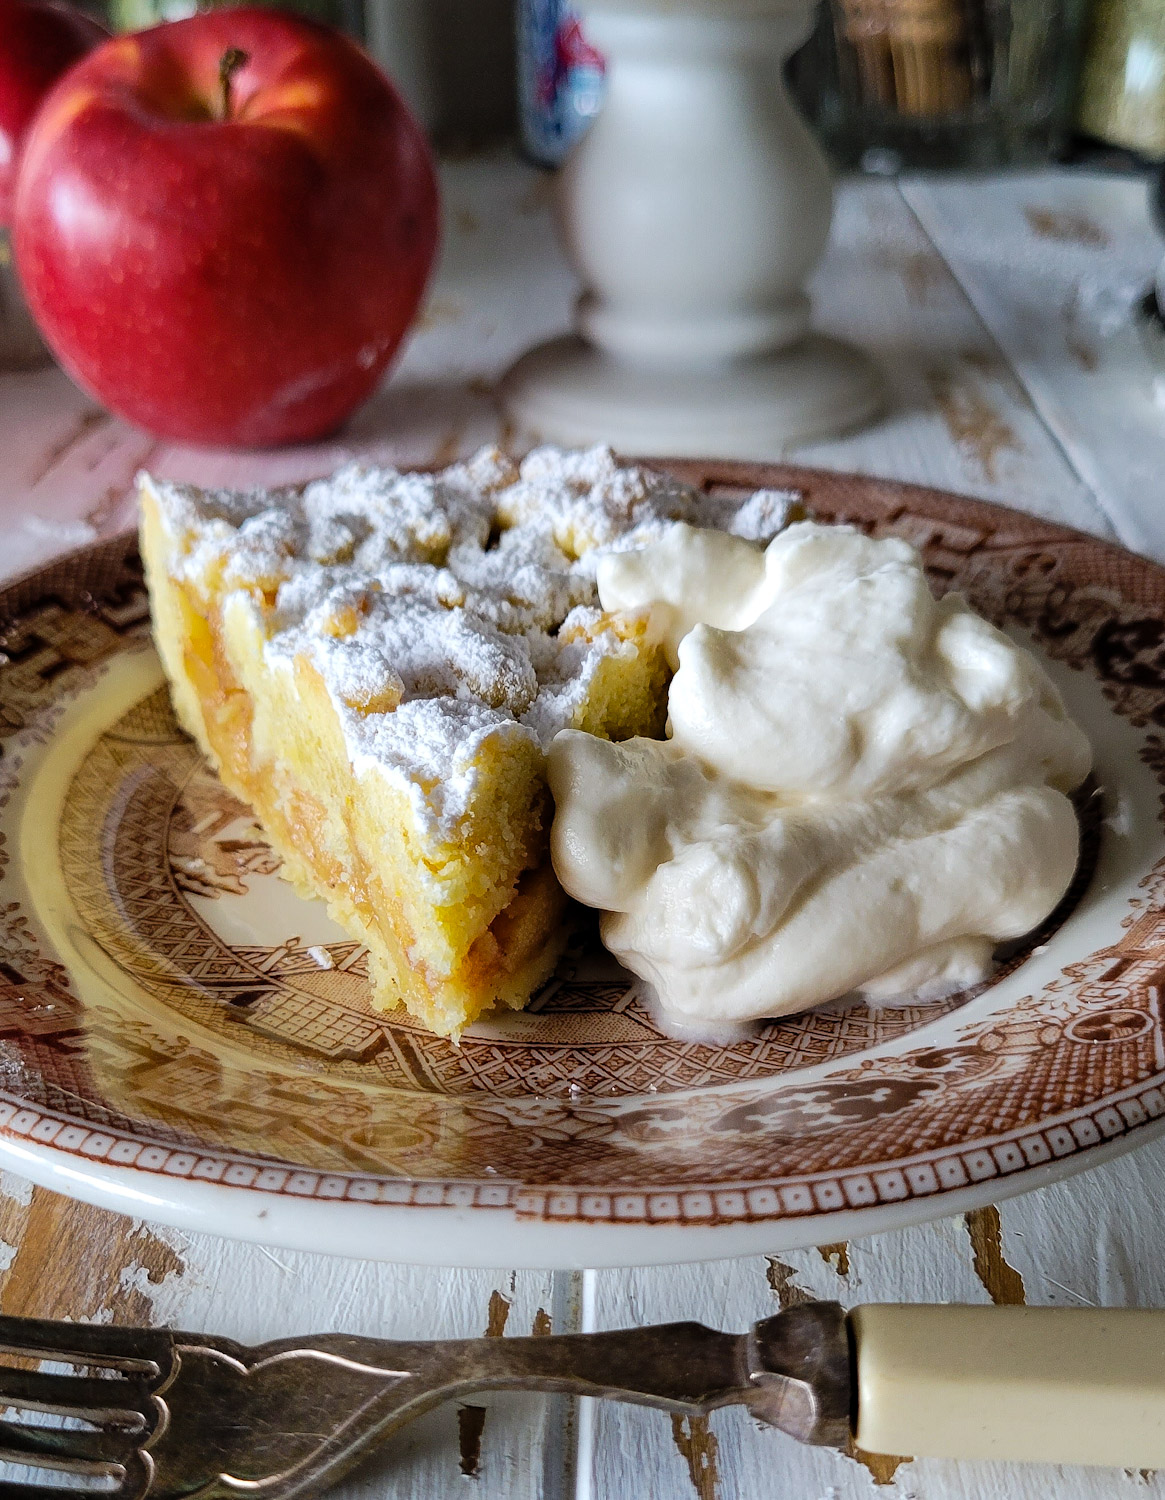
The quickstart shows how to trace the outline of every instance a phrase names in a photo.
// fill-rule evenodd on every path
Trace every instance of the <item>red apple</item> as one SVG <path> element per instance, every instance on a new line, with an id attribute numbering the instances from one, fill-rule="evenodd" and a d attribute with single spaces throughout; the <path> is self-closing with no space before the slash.
<path id="1" fill-rule="evenodd" d="M 198 443 L 255 446 L 310 440 L 332 432 L 375 387 L 415 315 L 432 264 L 438 233 L 438 200 L 432 159 L 424 136 L 389 81 L 354 43 L 329 29 L 276 10 L 217 10 L 110 41 L 71 70 L 48 96 L 25 141 L 17 182 L 14 239 L 17 264 L 32 310 L 63 367 L 114 412 L 159 435 Z"/>
<path id="2" fill-rule="evenodd" d="M 72 7 L 47 0 L 0 0 L 0 228 L 10 223 L 18 152 L 22 137 L 45 93 L 64 71 L 108 35 L 98 23 Z"/>

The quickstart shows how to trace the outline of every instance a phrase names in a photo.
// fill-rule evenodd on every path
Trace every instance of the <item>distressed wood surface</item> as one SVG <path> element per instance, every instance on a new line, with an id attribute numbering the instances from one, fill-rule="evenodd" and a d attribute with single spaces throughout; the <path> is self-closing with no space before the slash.
<path id="1" fill-rule="evenodd" d="M 1160 487 L 1161 434 L 1165 426 L 1162 389 L 1132 314 L 1149 285 L 1163 246 L 1148 218 L 1144 180 L 1061 172 L 957 183 L 925 178 L 904 184 L 904 196 L 943 255 L 1073 467 L 1103 505 L 1123 542 L 1137 550 L 1165 559 L 1165 508 L 1152 497 Z"/>
<path id="2" fill-rule="evenodd" d="M 882 363 L 893 402 L 886 419 L 866 432 L 799 450 L 799 460 L 921 482 L 990 498 L 1165 556 L 1165 508 L 1155 498 L 1165 459 L 1165 421 L 1129 311 L 1156 257 L 1142 187 L 1129 181 L 1050 173 L 1006 179 L 847 183 L 840 192 L 831 246 L 813 285 L 820 326 L 866 345 Z M 1165 1266 L 1157 1248 L 1165 1209 L 1165 1142 L 1081 1178 L 959 1219 L 777 1257 L 582 1275 L 430 1270 L 294 1253 L 162 1229 L 69 1202 L 7 1174 L 0 1175 L 0 1309 L 7 1312 L 173 1324 L 254 1341 L 324 1327 L 401 1336 L 528 1333 L 696 1316 L 731 1329 L 807 1297 L 1165 1306 Z M 404 464 L 447 462 L 486 440 L 513 441 L 493 406 L 493 383 L 517 351 L 567 325 L 575 285 L 552 239 L 545 177 L 500 157 L 445 168 L 446 245 L 424 320 L 395 376 L 334 442 L 271 454 L 219 454 L 159 443 L 107 416 L 55 369 L 0 379 L 0 576 L 132 521 L 131 477 L 140 466 L 205 483 L 271 483 L 314 476 L 357 454 Z M 843 1500 L 872 1495 L 891 1500 L 1165 1497 L 1165 1475 L 887 1459 L 805 1450 L 729 1411 L 692 1423 L 641 1410 L 508 1395 L 432 1413 L 337 1494 L 374 1500 L 453 1495 L 658 1500 Z"/>

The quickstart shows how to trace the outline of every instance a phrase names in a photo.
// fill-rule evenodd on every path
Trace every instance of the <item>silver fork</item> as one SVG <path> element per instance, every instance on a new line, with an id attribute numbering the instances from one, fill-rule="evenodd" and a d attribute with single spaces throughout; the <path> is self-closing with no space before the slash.
<path id="1" fill-rule="evenodd" d="M 214 1336 L 0 1317 L 0 1358 L 17 1359 L 0 1367 L 0 1461 L 106 1479 L 101 1493 L 122 1500 L 158 1500 L 248 1496 L 276 1500 L 316 1495 L 337 1481 L 383 1439 L 441 1402 L 488 1390 L 525 1389 L 618 1399 L 694 1415 L 732 1404 L 806 1442 L 843 1443 L 850 1433 L 851 1372 L 845 1314 L 838 1304 L 818 1303 L 793 1307 L 734 1336 L 689 1322 L 604 1333 L 422 1342 L 386 1341 L 337 1334 L 276 1341 L 252 1348 Z M 77 1489 L 0 1482 L 0 1500 L 77 1500 Z M 86 1425 L 52 1426 L 27 1421 L 28 1412 L 78 1419 Z M 74 1374 L 31 1368 L 41 1361 L 72 1366 Z"/>

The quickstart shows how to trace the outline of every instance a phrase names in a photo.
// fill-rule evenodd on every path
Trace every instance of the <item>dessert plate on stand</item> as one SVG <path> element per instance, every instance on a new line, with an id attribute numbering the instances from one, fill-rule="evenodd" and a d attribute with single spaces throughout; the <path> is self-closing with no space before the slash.
<path id="1" fill-rule="evenodd" d="M 226 792 L 176 725 L 155 656 L 133 538 L 119 538 L 70 555 L 0 591 L 0 1165 L 73 1196 L 174 1225 L 317 1251 L 440 1264 L 560 1267 L 680 1261 L 821 1244 L 967 1209 L 1042 1185 L 1144 1142 L 1165 1126 L 1165 835 L 1165 569 L 1097 540 L 1001 508 L 895 483 L 785 467 L 661 462 L 694 482 L 729 489 L 796 488 L 813 515 L 905 537 L 922 548 L 937 591 L 953 589 L 1041 654 L 1095 748 L 1096 778 L 1080 802 L 1083 858 L 1071 892 L 1043 929 L 1003 956 L 990 984 L 940 1003 L 873 1006 L 856 999 L 764 1025 L 754 1035 L 719 1047 L 659 1033 L 635 986 L 583 929 L 529 1010 L 474 1025 L 455 1048 L 399 1013 L 371 1011 L 361 949 L 288 886 L 249 811 Z"/>

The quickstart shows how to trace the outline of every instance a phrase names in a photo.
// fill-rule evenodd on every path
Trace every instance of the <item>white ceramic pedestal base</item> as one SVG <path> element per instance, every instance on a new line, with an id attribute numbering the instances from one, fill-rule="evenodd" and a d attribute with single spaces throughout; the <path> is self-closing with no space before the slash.
<path id="1" fill-rule="evenodd" d="M 524 432 L 569 445 L 606 441 L 624 452 L 766 460 L 778 458 L 794 443 L 859 425 L 880 410 L 880 381 L 864 355 L 810 332 L 810 303 L 803 288 L 827 240 L 831 209 L 831 177 L 823 153 L 789 101 L 782 79 L 783 62 L 810 31 L 814 0 L 576 0 L 591 38 L 607 59 L 606 100 L 595 122 L 561 170 L 557 198 L 560 238 L 581 284 L 573 337 L 559 339 L 526 353 L 503 381 L 502 398 L 509 416 Z"/>
<path id="2" fill-rule="evenodd" d="M 761 461 L 782 459 L 791 445 L 861 425 L 877 414 L 883 403 L 882 383 L 872 363 L 854 348 L 820 335 L 810 335 L 789 349 L 716 367 L 659 369 L 620 362 L 572 334 L 540 345 L 526 353 L 504 378 L 500 392 L 508 413 L 526 437 L 573 446 L 607 443 L 625 454 L 713 457 Z"/>

